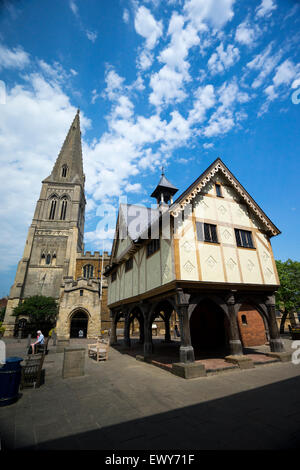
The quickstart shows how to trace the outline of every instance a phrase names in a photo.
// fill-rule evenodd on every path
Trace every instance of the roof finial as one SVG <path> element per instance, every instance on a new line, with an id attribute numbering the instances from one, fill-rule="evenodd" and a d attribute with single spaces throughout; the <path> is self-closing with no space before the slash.
<path id="1" fill-rule="evenodd" d="M 78 107 L 77 110 L 77 114 L 80 114 L 80 107 Z"/>
<path id="2" fill-rule="evenodd" d="M 164 166 L 162 166 L 161 171 L 162 171 L 161 176 L 164 176 L 165 172 L 164 174 Z"/>

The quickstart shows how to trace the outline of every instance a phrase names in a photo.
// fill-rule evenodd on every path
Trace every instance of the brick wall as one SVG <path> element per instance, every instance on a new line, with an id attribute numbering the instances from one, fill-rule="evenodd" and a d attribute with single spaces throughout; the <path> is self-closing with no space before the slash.
<path id="1" fill-rule="evenodd" d="M 242 343 L 244 347 L 257 346 L 265 344 L 267 342 L 264 323 L 262 318 L 256 309 L 249 305 L 242 305 L 242 306 L 238 314 L 238 321 Z M 244 324 L 242 320 L 244 315 L 247 324 Z"/>

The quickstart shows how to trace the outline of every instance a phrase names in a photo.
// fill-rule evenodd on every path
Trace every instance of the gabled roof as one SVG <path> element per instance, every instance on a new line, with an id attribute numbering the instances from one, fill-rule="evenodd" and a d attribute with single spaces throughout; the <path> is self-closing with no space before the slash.
<path id="1" fill-rule="evenodd" d="M 276 227 L 259 206 L 221 160 L 222 159 L 218 158 L 183 192 L 171 206 L 169 210 L 173 217 L 177 217 L 182 209 L 183 210 L 186 205 L 192 201 L 217 172 L 221 173 L 226 178 L 229 183 L 238 193 L 252 212 L 256 215 L 265 227 L 267 232 L 269 232 L 270 236 L 274 236 L 280 234 L 280 230 Z"/>
<path id="2" fill-rule="evenodd" d="M 157 209 L 149 208 L 144 206 L 129 204 L 120 204 L 112 250 L 111 256 L 111 260 L 114 260 L 117 249 L 117 241 L 128 237 L 132 248 L 141 239 L 148 239 L 148 228 L 159 218 L 160 212 L 158 208 Z"/>

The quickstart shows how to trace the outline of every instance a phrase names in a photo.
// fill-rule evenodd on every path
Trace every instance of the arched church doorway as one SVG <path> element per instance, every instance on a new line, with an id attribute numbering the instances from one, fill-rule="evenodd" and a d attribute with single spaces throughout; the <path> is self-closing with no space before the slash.
<path id="1" fill-rule="evenodd" d="M 192 313 L 190 320 L 191 341 L 195 352 L 199 352 L 203 351 L 208 352 L 223 352 L 226 350 L 228 342 L 227 337 L 227 319 L 221 308 L 213 302 L 209 300 L 206 300 L 199 303 Z"/>
<path id="2" fill-rule="evenodd" d="M 75 313 L 74 314 L 71 319 L 70 330 L 70 338 L 86 338 L 87 336 L 88 324 L 88 316 L 85 311 L 80 310 Z"/>

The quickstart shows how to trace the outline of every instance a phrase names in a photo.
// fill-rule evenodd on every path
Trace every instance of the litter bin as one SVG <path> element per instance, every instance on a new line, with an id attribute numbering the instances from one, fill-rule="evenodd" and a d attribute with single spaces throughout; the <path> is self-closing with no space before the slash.
<path id="1" fill-rule="evenodd" d="M 5 406 L 13 403 L 17 400 L 18 396 L 19 389 L 21 377 L 21 367 L 20 363 L 24 359 L 20 357 L 8 357 L 3 367 L 0 367 L 0 406 Z"/>

